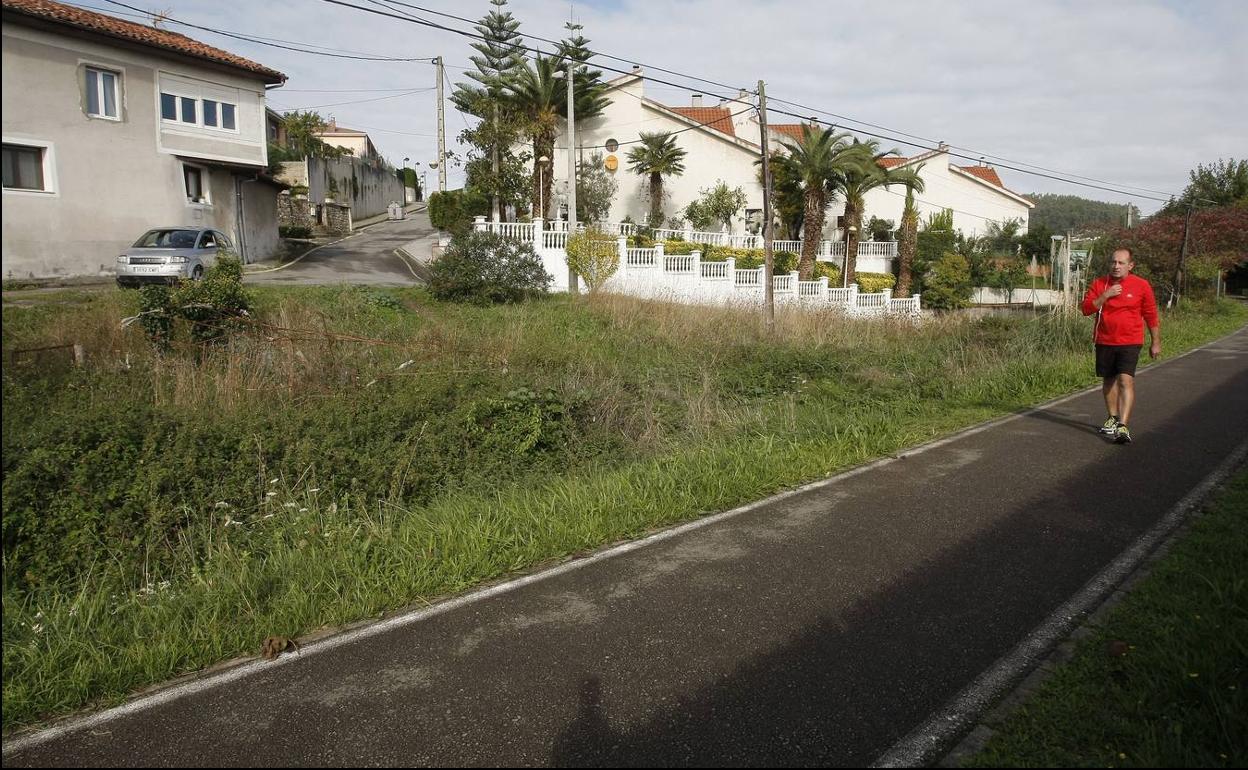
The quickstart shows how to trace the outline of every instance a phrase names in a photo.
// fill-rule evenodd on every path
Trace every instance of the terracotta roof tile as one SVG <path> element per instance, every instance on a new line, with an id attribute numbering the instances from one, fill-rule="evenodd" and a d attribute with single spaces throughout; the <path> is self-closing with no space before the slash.
<path id="1" fill-rule="evenodd" d="M 805 124 L 769 124 L 768 129 L 783 134 L 795 139 L 801 140 L 804 135 Z"/>
<path id="2" fill-rule="evenodd" d="M 882 167 L 887 169 L 896 167 L 905 163 L 909 160 L 908 158 L 892 157 L 877 158 L 877 164 Z"/>
<path id="3" fill-rule="evenodd" d="M 968 167 L 957 167 L 963 171 L 969 173 L 987 182 L 1004 189 L 1004 184 L 993 167 L 989 166 L 970 166 Z"/>
<path id="4" fill-rule="evenodd" d="M 268 83 L 281 83 L 287 78 L 284 74 L 237 55 L 207 45 L 180 34 L 136 23 L 47 0 L 2 0 L 3 10 L 109 36 L 231 66 L 261 75 Z"/>
<path id="5" fill-rule="evenodd" d="M 699 123 L 705 124 L 730 136 L 736 137 L 730 110 L 722 107 L 670 107 L 671 110 Z"/>

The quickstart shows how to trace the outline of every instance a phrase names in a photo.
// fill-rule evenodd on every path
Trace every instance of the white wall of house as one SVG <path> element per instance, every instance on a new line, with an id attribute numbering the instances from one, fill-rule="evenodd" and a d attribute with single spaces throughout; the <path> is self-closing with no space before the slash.
<path id="1" fill-rule="evenodd" d="M 263 258 L 276 244 L 276 217 L 265 221 L 262 204 L 252 213 L 250 201 L 274 197 L 277 191 L 270 185 L 243 182 L 241 191 L 248 213 L 239 220 L 240 182 L 253 178 L 266 162 L 263 79 L 158 52 L 36 29 L 7 19 L 3 29 L 3 143 L 43 148 L 44 191 L 3 189 L 3 277 L 44 277 L 112 273 L 116 256 L 150 227 L 174 225 L 209 225 L 231 235 L 236 244 L 247 240 L 250 259 Z M 161 120 L 161 88 L 192 99 L 211 99 L 236 105 L 234 131 Z M 116 118 L 87 115 L 86 67 L 117 74 Z M 187 165 L 200 169 L 206 194 L 201 202 L 188 201 L 184 173 Z"/>
<path id="2" fill-rule="evenodd" d="M 954 228 L 966 234 L 983 234 L 991 223 L 1014 219 L 1020 219 L 1026 232 L 1031 207 L 1018 196 L 952 167 L 948 153 L 939 153 L 923 162 L 920 174 L 926 186 L 924 192 L 915 195 L 920 224 L 931 214 L 952 208 Z M 875 189 L 867 194 L 865 200 L 864 225 L 874 216 L 893 221 L 895 227 L 899 227 L 905 199 L 905 189 L 899 185 L 886 189 Z M 844 211 L 844 201 L 838 199 L 832 204 L 829 214 L 829 222 L 833 224 Z M 838 239 L 844 234 L 837 232 Z"/>
<path id="3" fill-rule="evenodd" d="M 757 179 L 758 138 L 759 126 L 756 112 L 745 111 L 752 103 L 751 97 L 742 93 L 738 100 L 704 105 L 726 107 L 732 114 L 736 139 L 711 128 L 689 128 L 697 123 L 686 119 L 645 98 L 643 77 L 622 77 L 610 92 L 612 103 L 600 117 L 577 122 L 578 157 L 588 160 L 594 152 L 610 155 L 603 146 L 612 138 L 622 145 L 614 154 L 620 164 L 614 175 L 620 187 L 608 218 L 617 222 L 628 216 L 640 223 L 648 216 L 649 179 L 628 170 L 627 154 L 642 132 L 680 131 L 676 141 L 688 152 L 683 176 L 664 178 L 665 197 L 663 210 L 666 217 L 677 216 L 688 203 L 698 198 L 701 190 L 721 180 L 746 192 L 747 203 L 731 232 L 738 234 L 745 232 L 745 210 L 762 209 L 762 191 Z M 947 208 L 953 209 L 954 227 L 968 234 L 982 234 L 992 222 L 1020 219 L 1025 233 L 1031 206 L 1018 195 L 952 167 L 958 165 L 946 152 L 936 152 L 926 159 L 921 172 L 927 190 L 917 197 L 921 220 Z M 905 198 L 903 187 L 875 190 L 867 195 L 864 223 L 874 215 L 899 225 Z M 566 192 L 568 173 L 565 132 L 557 136 L 553 170 L 557 202 Z M 830 206 L 823 238 L 842 240 L 845 232 L 835 229 L 836 217 L 844 213 L 844 200 L 834 200 Z M 780 149 L 782 136 L 774 132 L 768 141 L 772 149 Z"/>
<path id="4" fill-rule="evenodd" d="M 619 221 L 630 215 L 634 221 L 644 222 L 649 214 L 649 179 L 628 169 L 628 151 L 638 143 L 641 133 L 682 131 L 676 137 L 677 144 L 687 152 L 684 175 L 664 177 L 664 217 L 678 216 L 685 206 L 699 197 L 701 189 L 713 187 L 720 179 L 732 187 L 741 187 L 747 195 L 747 203 L 732 228 L 733 233 L 745 233 L 745 209 L 762 209 L 762 193 L 753 161 L 759 157 L 757 147 L 710 128 L 690 128 L 698 122 L 685 119 L 644 98 L 642 80 L 636 78 L 609 92 L 613 103 L 599 117 L 576 122 L 579 158 L 588 161 L 594 153 L 614 154 L 619 164 L 613 176 L 620 185 L 608 219 Z M 553 169 L 557 198 L 561 188 L 566 189 L 568 174 L 566 126 L 557 137 Z M 609 153 L 604 147 L 611 138 L 621 143 L 616 153 Z"/>

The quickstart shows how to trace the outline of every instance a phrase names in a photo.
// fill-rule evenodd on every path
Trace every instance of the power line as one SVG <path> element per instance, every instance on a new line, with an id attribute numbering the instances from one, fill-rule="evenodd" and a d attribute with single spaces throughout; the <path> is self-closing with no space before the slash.
<path id="1" fill-rule="evenodd" d="M 1026 174 L 1050 179 L 1068 184 L 1102 190 L 1129 197 L 1135 197 L 1164 202 L 1170 198 L 1160 198 L 1120 189 L 1123 185 L 1111 187 L 1070 178 L 1076 175 L 1058 176 L 1057 172 L 1047 173 L 1019 167 L 1028 164 L 1010 165 L 999 163 L 1000 167 Z M 339 0 L 322 0 L 325 2 L 369 13 L 405 21 L 449 32 L 473 39 L 486 40 L 484 35 L 447 26 L 406 14 L 393 13 L 357 5 Z M 938 143 L 920 136 L 898 132 L 912 141 L 881 133 L 859 129 L 853 129 L 858 133 L 873 137 L 929 150 L 935 150 Z M 472 20 L 393 0 L 388 1 L 392 3 L 421 11 L 476 24 Z M 782 114 L 835 127 L 836 123 L 792 112 L 775 110 Z M 953 152 L 957 148 L 946 147 L 945 149 L 950 155 L 972 161 L 976 161 L 985 154 L 970 155 L 963 152 Z M 542 51 L 527 45 L 507 44 L 511 49 L 528 51 L 541 55 Z M 839 116 L 839 119 L 884 130 L 888 129 L 844 116 Z M 728 86 L 681 73 L 675 73 L 680 77 L 701 82 L 709 82 L 724 88 Z M 784 104 L 795 104 L 799 107 L 819 113 L 831 115 L 835 114 L 805 106 L 798 103 L 781 100 Z M 671 82 L 648 77 L 648 80 L 680 88 L 687 87 Z M 622 74 L 631 73 L 604 65 L 597 65 L 604 69 Z M 592 54 L 604 56 L 626 62 L 631 61 L 590 51 Z M 740 94 L 730 97 L 718 95 L 730 101 L 738 100 Z M 534 37 L 534 39 L 551 42 L 543 38 Z"/>
<path id="2" fill-rule="evenodd" d="M 1130 197 L 1134 197 L 1163 202 L 1167 202 L 1170 198 L 1162 198 L 1130 192 L 1119 189 L 1078 181 L 1063 177 L 1036 171 L 1032 171 L 1003 163 L 997 163 L 999 167 L 1017 171 L 1021 173 L 1050 179 L 1070 184 L 1103 190 Z M 978 157 L 952 151 L 951 147 L 929 146 L 907 141 L 888 135 L 858 129 L 854 129 L 855 132 L 876 138 L 922 148 L 929 151 L 942 151 L 952 156 L 974 161 L 978 161 Z M 797 113 L 777 110 L 782 114 L 835 128 L 839 124 L 812 116 L 804 116 Z"/>
<path id="3" fill-rule="evenodd" d="M 634 60 L 620 57 L 598 51 L 589 51 L 592 55 L 661 72 L 694 81 L 732 90 L 745 90 L 738 87 L 671 70 L 666 69 Z M 431 14 L 464 22 L 475 26 L 479 21 L 396 0 L 385 0 L 387 5 L 405 7 Z M 554 45 L 559 45 L 560 41 L 556 41 L 534 35 L 525 35 L 529 38 Z M 624 71 L 603 67 L 622 74 L 629 74 Z M 691 90 L 684 86 L 675 86 L 683 90 Z M 746 90 L 752 95 L 756 92 Z M 368 0 L 376 4 L 376 0 Z"/>
<path id="4" fill-rule="evenodd" d="M 467 38 L 489 42 L 484 35 L 447 26 L 406 14 L 392 13 L 377 9 L 358 5 L 340 0 L 321 0 L 324 2 L 367 13 L 408 22 L 456 34 Z M 537 48 L 520 44 L 503 44 L 514 51 L 527 51 L 539 57 L 548 54 Z M 626 75 L 635 74 L 632 70 L 623 70 L 604 65 L 594 64 L 608 71 Z M 677 87 L 685 87 L 678 84 L 647 76 L 647 80 Z M 728 97 L 721 94 L 713 94 L 729 100 L 734 100 L 738 99 L 738 94 Z M 690 79 L 701 79 L 681 75 Z"/>
<path id="5" fill-rule="evenodd" d="M 398 98 L 432 90 L 431 88 L 423 88 L 402 93 L 366 99 L 334 103 L 305 106 L 296 108 L 288 107 L 280 108 L 289 112 L 307 110 L 355 104 L 373 102 Z"/>
<path id="6" fill-rule="evenodd" d="M 879 129 L 900 136 L 918 140 L 920 144 L 902 141 L 903 144 L 930 149 L 929 145 L 938 145 L 938 141 L 847 116 L 811 107 L 784 99 L 774 99 L 773 101 L 832 117 L 843 123 L 847 122 Z M 1101 183 L 1138 191 L 1168 195 L 1171 193 L 1147 188 L 1137 187 L 1059 171 L 1042 166 L 1016 161 L 1006 157 L 993 155 L 986 153 L 979 153 L 980 157 L 1026 166 L 1042 171 L 1088 181 Z M 976 153 L 975 149 L 954 145 L 948 145 L 952 148 L 962 150 L 968 153 Z"/>
<path id="7" fill-rule="evenodd" d="M 412 91 L 423 91 L 434 90 L 431 88 L 416 88 L 412 87 L 380 89 L 292 89 L 284 87 L 279 91 L 283 94 L 290 93 L 374 93 L 389 92 Z"/>
<path id="8" fill-rule="evenodd" d="M 353 60 L 397 62 L 424 62 L 431 61 L 433 57 L 408 58 L 402 57 L 389 57 L 365 55 L 353 55 L 314 50 L 303 44 L 286 44 L 290 41 L 271 42 L 278 39 L 269 39 L 227 31 L 182 21 L 168 16 L 160 15 L 163 21 L 257 44 L 314 55 Z M 134 11 L 146 18 L 153 16 L 139 8 L 114 0 L 103 0 L 105 2 Z"/>
<path id="9" fill-rule="evenodd" d="M 987 157 L 997 160 L 1000 167 L 1030 175 L 1070 184 L 1164 203 L 1177 196 L 1171 193 L 1085 177 L 986 153 L 977 153 L 964 147 L 947 145 L 950 155 L 972 161 Z M 355 60 L 405 62 L 429 62 L 435 57 L 394 57 L 330 53 L 337 49 L 313 50 L 310 44 L 293 44 L 289 41 L 245 35 L 182 21 L 165 16 L 165 21 L 249 42 L 308 54 Z M 938 143 L 930 139 L 847 116 L 807 106 L 797 102 L 772 97 L 773 101 L 837 118 L 837 120 L 891 132 L 885 134 L 844 126 L 865 135 L 932 151 Z M 486 40 L 485 36 L 450 27 L 404 13 L 400 15 L 336 0 L 323 1 L 364 12 L 406 21 L 480 40 Z M 590 51 L 592 55 L 645 67 L 689 80 L 732 89 L 726 84 L 600 52 Z M 389 0 L 387 5 L 368 0 L 382 7 L 400 6 L 473 24 L 474 20 L 395 0 Z M 103 0 L 113 5 L 129 9 L 146 19 L 152 14 L 116 0 Z M 688 86 L 647 76 L 646 80 L 682 90 L 692 90 Z M 511 44 L 510 48 L 528 51 L 540 56 L 544 53 L 534 47 Z M 776 109 L 781 114 L 808 120 L 808 116 Z M 633 73 L 605 65 L 597 65 L 609 71 L 624 74 Z M 716 95 L 728 101 L 737 101 L 741 92 L 734 96 Z M 530 35 L 532 39 L 557 45 L 556 41 Z M 1131 191 L 1145 191 L 1167 196 L 1159 198 Z M 817 123 L 834 126 L 839 124 L 814 118 Z M 914 141 L 898 138 L 890 134 L 896 134 Z"/>

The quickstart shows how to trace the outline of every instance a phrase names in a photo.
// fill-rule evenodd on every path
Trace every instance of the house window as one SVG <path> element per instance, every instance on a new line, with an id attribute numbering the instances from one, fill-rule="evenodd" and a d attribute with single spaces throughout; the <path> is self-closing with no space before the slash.
<path id="1" fill-rule="evenodd" d="M 9 189 L 48 192 L 44 170 L 45 156 L 47 151 L 45 147 L 28 146 L 12 144 L 3 144 L 3 188 Z"/>
<path id="2" fill-rule="evenodd" d="M 188 203 L 210 204 L 206 187 L 207 173 L 201 168 L 184 164 L 183 169 L 186 195 Z"/>
<path id="3" fill-rule="evenodd" d="M 161 116 L 162 120 L 211 128 L 233 131 L 237 130 L 237 105 L 217 100 L 197 98 L 161 92 Z"/>
<path id="4" fill-rule="evenodd" d="M 207 127 L 219 128 L 230 130 L 236 130 L 236 106 L 226 102 L 221 102 L 214 100 L 204 99 L 202 103 L 203 107 L 203 125 Z"/>
<path id="5" fill-rule="evenodd" d="M 87 110 L 88 116 L 107 118 L 117 120 L 119 116 L 118 106 L 120 77 L 118 73 L 90 67 L 86 67 L 85 71 Z"/>
<path id="6" fill-rule="evenodd" d="M 161 116 L 163 120 L 177 121 L 177 97 L 171 94 L 161 93 Z"/>

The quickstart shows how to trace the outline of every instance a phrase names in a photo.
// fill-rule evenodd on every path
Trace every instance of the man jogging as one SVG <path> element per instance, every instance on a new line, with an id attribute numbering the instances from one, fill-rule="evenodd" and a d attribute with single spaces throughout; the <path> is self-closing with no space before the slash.
<path id="1" fill-rule="evenodd" d="M 1134 266 L 1133 255 L 1129 249 L 1124 248 L 1113 251 L 1109 275 L 1098 278 L 1091 285 L 1081 305 L 1084 315 L 1096 315 L 1094 338 L 1096 350 L 1096 373 L 1103 378 L 1103 388 L 1108 418 L 1098 432 L 1114 439 L 1115 443 L 1126 444 L 1132 441 L 1128 425 L 1134 401 L 1134 380 L 1138 359 L 1144 340 L 1144 329 L 1147 325 L 1151 341 L 1148 354 L 1155 359 L 1161 352 L 1159 319 L 1153 290 L 1147 281 L 1130 273 Z"/>

